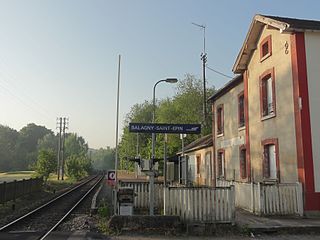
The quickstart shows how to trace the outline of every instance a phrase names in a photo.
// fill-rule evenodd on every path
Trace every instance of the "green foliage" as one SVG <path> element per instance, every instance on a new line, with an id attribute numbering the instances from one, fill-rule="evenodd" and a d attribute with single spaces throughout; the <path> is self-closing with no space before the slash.
<path id="1" fill-rule="evenodd" d="M 50 149 L 47 150 L 43 149 L 39 151 L 38 158 L 36 164 L 36 169 L 35 169 L 38 174 L 44 177 L 45 181 L 47 180 L 50 174 L 51 173 L 55 172 L 57 168 L 56 155 L 54 151 Z"/>
<path id="2" fill-rule="evenodd" d="M 92 161 L 92 165 L 93 169 L 100 170 L 105 170 L 114 169 L 115 155 L 115 151 L 109 147 L 107 149 L 101 148 L 97 150 L 91 149 L 89 149 L 89 155 Z"/>
<path id="3" fill-rule="evenodd" d="M 55 152 L 59 151 L 58 150 L 58 136 L 53 134 L 54 133 L 49 133 L 45 135 L 40 139 L 38 141 L 37 148 L 38 150 L 43 149 L 50 149 Z"/>
<path id="4" fill-rule="evenodd" d="M 17 131 L 6 126 L 0 125 L 0 171 L 9 171 L 15 169 L 16 161 L 16 142 L 19 134 Z"/>
<path id="5" fill-rule="evenodd" d="M 85 155 L 77 155 L 73 154 L 66 159 L 66 173 L 68 177 L 78 180 L 88 175 L 91 170 L 91 160 Z"/>
<path id="6" fill-rule="evenodd" d="M 65 158 L 67 158 L 73 155 L 86 155 L 88 151 L 88 145 L 85 141 L 83 137 L 79 136 L 75 133 L 69 133 L 71 134 L 67 134 L 67 136 L 65 140 Z"/>
<path id="7" fill-rule="evenodd" d="M 193 141 L 203 135 L 209 134 L 211 131 L 212 116 L 210 106 L 210 104 L 207 104 L 207 121 L 203 123 L 203 86 L 202 80 L 196 78 L 192 75 L 187 74 L 185 79 L 179 81 L 176 88 L 176 94 L 171 98 L 167 98 L 156 102 L 156 123 L 191 123 L 202 124 L 202 135 L 188 135 L 185 141 L 185 145 Z M 133 170 L 134 164 L 126 161 L 126 157 L 133 157 L 139 155 L 145 159 L 150 159 L 151 155 L 151 134 L 129 133 L 128 126 L 130 122 L 139 122 L 148 123 L 152 122 L 152 102 L 146 101 L 141 104 L 135 104 L 131 109 L 130 113 L 128 113 L 124 122 L 124 127 L 122 137 L 119 146 L 120 167 L 123 169 Z M 181 148 L 181 141 L 178 134 L 169 134 L 168 139 L 167 152 L 168 156 L 174 156 Z M 164 134 L 157 134 L 156 151 L 156 158 L 160 158 L 163 156 L 164 144 Z M 214 92 L 214 88 L 207 88 L 207 97 L 211 96 Z M 137 142 L 139 142 L 139 148 L 137 152 Z"/>

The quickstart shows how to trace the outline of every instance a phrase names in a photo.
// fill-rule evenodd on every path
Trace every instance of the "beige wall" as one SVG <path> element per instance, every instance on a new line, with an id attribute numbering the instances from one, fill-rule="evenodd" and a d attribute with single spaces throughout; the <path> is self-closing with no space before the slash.
<path id="1" fill-rule="evenodd" d="M 262 181 L 262 159 L 263 149 L 261 145 L 261 141 L 268 138 L 278 138 L 279 148 L 280 176 L 281 182 L 294 182 L 298 181 L 297 170 L 296 141 L 294 116 L 293 93 L 292 73 L 290 45 L 290 34 L 282 34 L 277 30 L 265 27 L 262 33 L 259 41 L 248 66 L 248 94 L 249 118 L 250 156 L 254 181 Z M 259 77 L 265 71 L 274 67 L 275 79 L 276 111 L 276 117 L 262 121 L 260 114 L 260 100 Z M 272 55 L 260 63 L 260 53 L 259 44 L 264 38 L 271 34 L 272 38 Z M 287 55 L 286 52 L 286 43 L 289 44 Z"/>
<path id="2" fill-rule="evenodd" d="M 320 113 L 319 109 L 320 103 L 320 93 L 319 95 L 320 87 L 320 33 L 305 32 L 305 39 L 306 53 L 307 71 L 308 87 L 309 97 L 310 117 L 311 123 L 312 141 L 313 159 L 314 173 L 315 185 L 315 192 L 320 192 Z M 302 107 L 304 107 L 303 104 L 302 102 Z"/>
<path id="3" fill-rule="evenodd" d="M 238 128 L 238 94 L 243 91 L 243 83 L 241 83 L 216 100 L 214 104 L 215 108 L 215 134 L 214 132 L 215 140 L 215 157 L 217 160 L 217 151 L 220 149 L 224 149 L 225 153 L 225 178 L 228 180 L 240 180 L 240 172 L 239 149 L 240 145 L 245 144 L 245 128 Z M 217 135 L 217 119 L 216 108 L 221 104 L 223 104 L 224 114 L 224 133 L 221 137 Z"/>

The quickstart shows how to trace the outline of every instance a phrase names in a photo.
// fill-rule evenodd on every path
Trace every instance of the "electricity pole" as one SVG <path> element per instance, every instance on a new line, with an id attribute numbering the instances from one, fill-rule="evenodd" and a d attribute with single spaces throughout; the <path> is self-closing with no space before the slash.
<path id="1" fill-rule="evenodd" d="M 68 118 L 64 117 L 63 120 L 63 132 L 62 143 L 61 154 L 62 158 L 61 165 L 61 180 L 64 180 L 64 168 L 65 162 L 64 155 L 65 141 L 66 129 L 68 129 Z"/>
<path id="2" fill-rule="evenodd" d="M 58 140 L 58 146 L 57 163 L 57 180 L 60 180 L 60 161 L 61 145 L 61 140 L 62 124 L 62 119 L 61 117 L 56 119 L 60 122 L 57 122 L 57 128 L 59 129 Z"/>
<path id="3" fill-rule="evenodd" d="M 203 125 L 206 125 L 207 115 L 207 107 L 206 86 L 206 71 L 207 55 L 205 45 L 206 47 L 205 32 L 205 28 L 207 28 L 203 25 L 192 23 L 194 25 L 202 29 L 203 29 L 203 53 L 201 53 L 202 67 L 203 85 Z"/>

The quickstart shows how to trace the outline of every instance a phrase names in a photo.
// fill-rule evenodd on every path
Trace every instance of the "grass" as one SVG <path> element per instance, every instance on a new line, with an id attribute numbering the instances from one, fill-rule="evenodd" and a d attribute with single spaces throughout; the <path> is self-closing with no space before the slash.
<path id="1" fill-rule="evenodd" d="M 5 182 L 3 181 L 10 182 L 16 180 L 28 179 L 33 177 L 35 176 L 35 172 L 33 171 L 15 171 L 13 172 L 1 172 L 0 175 L 0 182 Z"/>

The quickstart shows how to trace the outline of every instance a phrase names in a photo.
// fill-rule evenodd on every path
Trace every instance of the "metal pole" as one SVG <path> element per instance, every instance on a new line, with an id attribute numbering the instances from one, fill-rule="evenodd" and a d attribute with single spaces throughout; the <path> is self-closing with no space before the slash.
<path id="1" fill-rule="evenodd" d="M 163 169 L 164 173 L 163 176 L 164 174 L 164 185 L 166 188 L 167 184 L 167 134 L 165 134 L 164 137 L 164 165 Z"/>
<path id="2" fill-rule="evenodd" d="M 152 153 L 150 165 L 150 172 L 151 172 L 149 176 L 149 212 L 150 216 L 154 215 L 154 182 L 153 165 L 155 157 L 155 152 L 156 134 L 154 133 L 152 133 Z M 163 80 L 159 80 L 154 86 L 153 91 L 153 108 L 152 123 L 155 123 L 155 106 L 156 102 L 155 101 L 155 90 L 158 83 L 162 81 Z"/>
<path id="3" fill-rule="evenodd" d="M 118 77 L 117 94 L 116 113 L 116 143 L 115 162 L 115 191 L 117 188 L 117 179 L 118 161 L 118 133 L 119 123 L 118 125 L 119 119 L 119 101 L 120 83 L 120 69 L 121 59 L 121 55 L 119 55 L 118 70 Z M 114 215 L 117 215 L 117 192 L 115 192 L 114 203 Z"/>
<path id="4" fill-rule="evenodd" d="M 150 165 L 149 185 L 149 204 L 150 208 L 149 208 L 151 217 L 153 214 L 154 216 L 154 171 L 153 167 L 155 158 L 155 150 L 156 138 L 156 134 L 154 133 L 152 133 L 152 153 Z M 155 119 L 156 101 L 155 94 L 156 86 L 161 82 L 176 83 L 178 80 L 175 78 L 169 78 L 161 80 L 160 80 L 157 82 L 155 84 L 153 88 L 153 108 L 152 123 L 155 123 Z"/>

